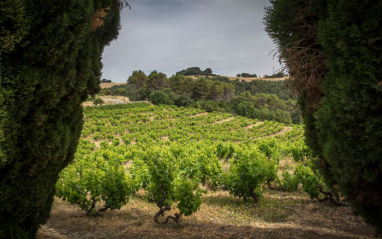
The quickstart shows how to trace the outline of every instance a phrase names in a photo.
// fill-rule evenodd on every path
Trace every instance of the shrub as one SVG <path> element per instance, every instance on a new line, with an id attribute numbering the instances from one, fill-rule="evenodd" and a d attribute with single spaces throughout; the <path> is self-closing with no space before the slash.
<path id="1" fill-rule="evenodd" d="M 256 205 L 258 203 L 258 199 L 262 194 L 262 184 L 266 181 L 272 166 L 263 154 L 258 151 L 254 150 L 248 151 L 242 151 L 236 152 L 234 156 L 231 160 L 230 166 L 229 173 L 225 178 L 228 189 L 230 193 L 241 198 L 247 199 L 251 197 Z"/>
<path id="2" fill-rule="evenodd" d="M 282 173 L 282 179 L 278 179 L 278 185 L 277 189 L 279 189 L 285 191 L 296 191 L 300 182 L 299 178 L 296 174 L 292 174 L 285 170 L 283 170 Z"/>
<path id="3" fill-rule="evenodd" d="M 96 98 L 93 100 L 93 104 L 97 106 L 98 105 L 103 105 L 104 103 L 104 101 L 100 98 Z"/>
<path id="4" fill-rule="evenodd" d="M 134 193 L 135 187 L 131 178 L 130 175 L 126 174 L 124 168 L 111 160 L 108 160 L 101 157 L 88 156 L 84 159 L 81 159 L 72 164 L 62 171 L 56 186 L 56 196 L 61 198 L 65 201 L 78 205 L 81 209 L 85 211 L 87 215 L 96 215 L 108 209 L 112 210 L 119 209 L 128 202 L 128 197 Z M 101 207 L 97 210 L 96 206 Z"/>
<path id="5" fill-rule="evenodd" d="M 150 94 L 148 98 L 153 104 L 157 105 L 162 104 L 166 104 L 170 105 L 174 104 L 174 102 L 170 96 L 166 93 L 164 91 L 156 90 Z"/>

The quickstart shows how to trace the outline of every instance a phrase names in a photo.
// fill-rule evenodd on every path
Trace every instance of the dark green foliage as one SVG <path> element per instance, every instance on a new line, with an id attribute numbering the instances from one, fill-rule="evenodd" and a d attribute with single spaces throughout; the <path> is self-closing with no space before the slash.
<path id="1" fill-rule="evenodd" d="M 174 104 L 180 107 L 182 106 L 184 107 L 188 107 L 193 105 L 194 101 L 185 93 L 182 94 L 178 96 L 174 103 Z"/>
<path id="2" fill-rule="evenodd" d="M 243 73 L 235 75 L 238 77 L 251 77 L 255 78 L 258 76 L 255 74 L 246 73 Z"/>
<path id="3" fill-rule="evenodd" d="M 198 67 L 191 67 L 184 70 L 182 70 L 176 73 L 177 74 L 186 76 L 197 75 L 201 75 L 208 76 L 213 75 L 212 72 L 211 68 L 207 68 L 203 71 Z"/>
<path id="4" fill-rule="evenodd" d="M 190 95 L 192 94 L 196 82 L 194 79 L 177 74 L 178 75 L 174 75 L 169 78 L 170 83 L 170 87 L 173 92 L 177 94 L 181 94 L 186 93 Z"/>
<path id="5" fill-rule="evenodd" d="M 261 111 L 255 107 L 253 103 L 249 101 L 245 101 L 238 103 L 234 109 L 234 111 L 236 114 L 244 116 L 248 118 L 261 118 Z"/>
<path id="6" fill-rule="evenodd" d="M 112 81 L 111 80 L 103 79 L 102 78 L 101 83 L 112 83 Z"/>
<path id="7" fill-rule="evenodd" d="M 265 75 L 265 78 L 280 78 L 285 77 L 285 74 L 283 72 L 280 72 L 273 74 L 269 76 L 267 75 Z"/>
<path id="8" fill-rule="evenodd" d="M 103 95 L 111 95 L 112 93 L 113 92 L 109 89 L 106 88 L 102 89 L 99 93 Z"/>
<path id="9" fill-rule="evenodd" d="M 163 91 L 157 90 L 150 94 L 148 99 L 154 104 L 156 105 L 163 104 L 170 104 L 168 105 L 174 104 L 174 101 L 171 96 L 167 93 Z"/>
<path id="10" fill-rule="evenodd" d="M 382 148 L 380 147 L 382 139 L 382 99 L 381 95 L 382 55 L 382 5 L 381 1 L 368 0 L 364 1 L 312 1 L 306 2 L 286 0 L 272 1 L 273 7 L 269 8 L 266 20 L 269 33 L 279 45 L 281 52 L 293 41 L 301 43 L 310 38 L 312 43 L 317 42 L 313 47 L 326 57 L 324 75 L 313 75 L 318 83 L 322 77 L 322 94 L 317 94 L 317 88 L 303 87 L 298 87 L 300 104 L 306 125 L 307 143 L 318 158 L 318 165 L 327 185 L 332 188 L 336 186 L 340 191 L 354 207 L 358 213 L 364 217 L 367 222 L 376 227 L 378 235 L 382 234 Z M 309 9 L 309 14 L 298 16 L 292 16 L 290 9 L 298 7 Z M 309 19 L 305 19 L 305 25 L 314 30 L 314 34 L 297 27 L 298 20 L 310 15 Z M 311 107 L 315 100 L 312 95 L 319 96 L 320 104 Z M 305 48 L 308 56 L 314 55 L 313 51 Z M 286 59 L 287 66 L 294 68 L 292 62 Z M 308 67 L 300 71 L 309 72 Z"/>
<path id="11" fill-rule="evenodd" d="M 95 98 L 93 102 L 93 104 L 97 106 L 98 105 L 103 105 L 104 103 L 104 101 L 100 98 Z"/>
<path id="12" fill-rule="evenodd" d="M 248 92 L 245 92 L 239 96 L 234 98 L 230 103 L 230 107 L 236 114 L 245 116 L 251 118 L 255 118 L 263 120 L 276 120 L 276 121 L 288 124 L 292 123 L 296 123 L 299 117 L 299 113 L 296 105 L 294 101 L 292 100 L 285 101 L 280 99 L 275 95 L 265 94 L 258 94 L 252 95 Z"/>
<path id="13" fill-rule="evenodd" d="M 322 21 L 323 27 L 319 34 L 320 41 L 324 47 L 328 58 L 327 64 L 329 71 L 323 86 L 324 97 L 322 104 L 316 115 L 317 119 L 318 139 L 322 146 L 322 153 L 332 175 L 340 190 L 354 206 L 357 211 L 370 223 L 375 226 L 382 232 L 382 150 L 381 146 L 382 138 L 382 96 L 378 86 L 381 84 L 382 66 L 382 6 L 380 2 L 374 1 L 339 1 L 328 6 L 329 12 L 328 18 Z"/>
<path id="14" fill-rule="evenodd" d="M 215 80 L 227 83 L 232 83 L 235 88 L 235 95 L 239 95 L 246 91 L 250 92 L 252 95 L 259 93 L 272 94 L 277 96 L 281 99 L 286 100 L 290 99 L 295 100 L 295 98 L 288 87 L 285 87 L 289 84 L 289 80 L 276 81 L 260 80 L 253 80 L 249 82 L 242 80 L 242 81 L 238 79 L 234 80 L 230 80 L 229 78 L 225 77 L 215 77 L 211 80 Z"/>
<path id="15" fill-rule="evenodd" d="M 216 111 L 228 112 L 233 113 L 251 118 L 255 118 L 263 120 L 274 120 L 288 124 L 292 123 L 300 123 L 300 114 L 295 102 L 290 97 L 290 91 L 283 89 L 284 82 L 273 83 L 265 81 L 256 81 L 248 82 L 232 81 L 225 77 L 205 78 L 192 79 L 179 74 L 166 78 L 165 74 L 153 70 L 148 77 L 141 71 L 134 71 L 128 80 L 129 84 L 125 86 L 114 87 L 109 90 L 118 95 L 119 88 L 128 89 L 124 93 L 129 96 L 130 100 L 145 100 L 147 98 L 155 104 L 174 104 L 178 106 L 192 106 L 204 109 L 209 112 Z M 290 99 L 286 100 L 281 99 L 276 95 L 256 92 L 273 92 Z M 239 96 L 235 97 L 235 93 L 241 92 L 242 89 L 249 89 L 252 91 L 245 91 Z M 241 87 L 239 91 L 234 86 Z"/>
<path id="16" fill-rule="evenodd" d="M 166 75 L 163 73 L 155 71 L 152 71 L 148 77 L 147 82 L 147 88 L 152 92 L 155 90 L 163 90 L 169 87 L 169 81 Z"/>
<path id="17" fill-rule="evenodd" d="M 39 225 L 45 223 L 49 216 L 58 174 L 73 158 L 80 135 L 83 120 L 81 103 L 87 99 L 88 94 L 96 94 L 99 90 L 101 63 L 101 54 L 104 46 L 116 37 L 119 29 L 119 15 L 120 5 L 119 1 L 94 1 L 84 0 L 50 1 L 4 0 L 0 4 L 0 166 L 0 238 L 34 238 Z M 110 7 L 104 20 L 98 19 L 102 26 L 92 21 L 98 10 Z"/>
<path id="18" fill-rule="evenodd" d="M 116 95 L 123 96 L 127 96 L 128 92 L 125 88 L 118 88 L 115 93 Z"/>

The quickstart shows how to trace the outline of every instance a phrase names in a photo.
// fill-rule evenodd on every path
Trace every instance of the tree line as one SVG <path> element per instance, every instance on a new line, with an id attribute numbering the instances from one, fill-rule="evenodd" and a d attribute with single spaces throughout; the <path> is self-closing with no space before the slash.
<path id="1" fill-rule="evenodd" d="M 283 82 L 270 82 L 264 81 L 248 82 L 236 80 L 232 81 L 225 77 L 203 78 L 193 79 L 183 75 L 177 74 L 167 78 L 165 74 L 153 70 L 148 76 L 143 72 L 139 70 L 133 72 L 128 80 L 128 84 L 124 86 L 115 86 L 109 89 L 104 89 L 100 92 L 107 95 L 111 94 L 129 96 L 130 100 L 136 101 L 148 99 L 155 104 L 163 104 L 201 108 L 209 112 L 215 111 L 228 112 L 252 118 L 263 120 L 274 120 L 288 124 L 293 123 L 300 123 L 300 114 L 296 103 L 293 99 L 291 94 L 287 89 L 283 88 Z M 276 94 L 269 94 L 269 92 L 275 92 Z M 277 94 L 283 96 L 282 100 Z"/>
<path id="2" fill-rule="evenodd" d="M 187 76 L 195 75 L 195 76 L 199 75 L 206 76 L 216 76 L 213 73 L 211 68 L 207 68 L 203 71 L 198 67 L 191 67 L 184 70 L 182 70 L 176 73 L 177 74 Z"/>

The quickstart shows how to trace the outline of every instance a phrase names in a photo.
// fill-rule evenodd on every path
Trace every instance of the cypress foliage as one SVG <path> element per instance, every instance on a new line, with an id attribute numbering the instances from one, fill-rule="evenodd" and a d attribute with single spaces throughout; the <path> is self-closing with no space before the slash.
<path id="1" fill-rule="evenodd" d="M 335 187 L 343 194 L 352 205 L 357 213 L 363 216 L 367 222 L 375 227 L 378 235 L 382 236 L 382 150 L 381 146 L 382 138 L 382 31 L 382 2 L 373 0 L 338 0 L 334 1 L 302 0 L 275 0 L 272 7 L 268 9 L 266 18 L 267 30 L 278 45 L 280 53 L 288 68 L 292 68 L 292 72 L 304 70 L 316 79 L 318 88 L 321 93 L 316 104 L 311 105 L 312 99 L 311 94 L 315 89 L 305 87 L 309 83 L 299 74 L 291 74 L 295 81 L 305 83 L 300 87 L 296 87 L 300 97 L 300 103 L 307 129 L 306 136 L 309 145 L 319 158 L 318 164 L 328 185 Z M 302 64 L 295 64 L 294 57 L 285 53 L 292 44 L 297 42 L 301 45 L 302 50 L 308 51 L 314 48 L 322 54 L 325 65 L 321 75 L 315 75 L 314 69 L 304 68 Z M 287 8 L 295 5 L 285 6 L 288 1 L 308 10 L 309 16 L 316 16 L 313 21 L 303 21 L 315 29 L 314 45 L 309 46 L 301 44 L 311 32 L 297 31 L 302 12 L 298 11 L 295 17 L 287 12 Z M 310 53 L 307 57 L 315 55 Z"/>
<path id="2" fill-rule="evenodd" d="M 83 122 L 82 108 L 81 104 L 87 97 L 99 91 L 101 56 L 104 46 L 117 37 L 120 25 L 119 20 L 122 4 L 116 0 L 3 0 L 0 4 L 0 173 L 0 238 L 35 238 L 39 225 L 45 223 L 49 216 L 55 190 L 55 185 L 59 172 L 73 159 Z"/>
<path id="3" fill-rule="evenodd" d="M 382 92 L 382 3 L 375 1 L 349 1 L 341 0 L 330 4 L 328 7 L 329 17 L 322 22 L 322 27 L 319 33 L 319 39 L 325 50 L 327 57 L 327 66 L 329 70 L 323 85 L 323 91 L 325 95 L 321 103 L 322 107 L 316 112 L 318 140 L 322 146 L 323 157 L 329 166 L 330 170 L 339 189 L 353 205 L 358 213 L 362 215 L 366 221 L 377 228 L 378 233 L 382 234 Z"/>

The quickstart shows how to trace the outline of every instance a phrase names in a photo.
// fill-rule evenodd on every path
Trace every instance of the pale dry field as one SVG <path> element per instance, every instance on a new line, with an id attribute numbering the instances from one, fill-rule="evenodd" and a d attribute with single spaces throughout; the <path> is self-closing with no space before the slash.
<path id="1" fill-rule="evenodd" d="M 101 89 L 108 88 L 110 88 L 117 85 L 124 85 L 128 83 L 101 83 L 100 85 Z"/>
<path id="2" fill-rule="evenodd" d="M 126 102 L 130 102 L 128 97 L 118 96 L 101 96 L 96 98 L 100 98 L 104 101 L 104 105 L 116 104 L 116 101 L 121 102 L 119 103 Z M 93 102 L 92 101 L 88 101 L 81 104 L 84 106 L 94 106 Z"/>
<path id="3" fill-rule="evenodd" d="M 238 77 L 226 76 L 222 76 L 231 79 L 229 80 L 234 80 L 238 79 L 242 81 L 245 81 L 250 82 L 256 80 L 276 81 L 280 81 L 288 79 L 288 77 L 276 78 L 275 78 L 255 77 Z M 193 79 L 197 79 L 205 76 L 198 76 L 195 75 L 191 76 L 185 76 Z M 210 76 L 210 78 L 213 78 L 213 76 Z"/>

